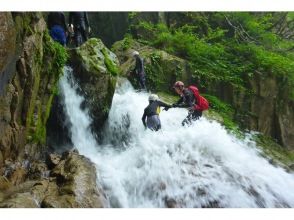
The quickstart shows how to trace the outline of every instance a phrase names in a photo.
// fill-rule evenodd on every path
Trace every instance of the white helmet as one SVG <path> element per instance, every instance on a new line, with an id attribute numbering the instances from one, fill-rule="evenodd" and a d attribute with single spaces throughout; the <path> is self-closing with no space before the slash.
<path id="1" fill-rule="evenodd" d="M 132 55 L 135 56 L 139 55 L 139 52 L 137 51 L 133 51 Z"/>
<path id="2" fill-rule="evenodd" d="M 159 100 L 159 97 L 155 94 L 151 94 L 148 99 L 150 101 L 154 101 Z"/>

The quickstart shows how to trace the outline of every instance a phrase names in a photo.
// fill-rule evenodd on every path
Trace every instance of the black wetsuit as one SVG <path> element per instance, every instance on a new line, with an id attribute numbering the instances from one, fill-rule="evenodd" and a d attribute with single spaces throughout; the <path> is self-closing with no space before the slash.
<path id="1" fill-rule="evenodd" d="M 74 37 L 76 46 L 80 46 L 83 43 L 88 39 L 87 31 L 87 27 L 89 27 L 89 23 L 87 13 L 85 12 L 70 12 L 69 15 L 69 24 L 73 24 L 74 26 Z"/>
<path id="2" fill-rule="evenodd" d="M 161 123 L 159 117 L 160 107 L 164 107 L 169 108 L 172 106 L 170 105 L 160 101 L 151 101 L 148 106 L 144 109 L 144 113 L 142 117 L 142 121 L 145 127 L 147 127 L 152 130 L 159 131 L 157 130 L 161 129 Z M 147 125 L 146 122 L 146 116 L 147 118 Z"/>
<path id="3" fill-rule="evenodd" d="M 187 117 L 183 120 L 182 125 L 189 124 L 194 120 L 195 120 L 199 119 L 202 115 L 202 111 L 200 111 L 193 109 L 193 106 L 198 103 L 197 102 L 193 93 L 190 89 L 186 88 L 183 90 L 183 94 L 176 104 L 172 105 L 175 107 L 188 108 L 190 108 L 189 112 Z"/>
<path id="4" fill-rule="evenodd" d="M 136 64 L 134 69 L 133 72 L 135 72 L 136 75 L 138 79 L 141 89 L 142 89 L 146 90 L 146 86 L 145 81 L 146 81 L 145 76 L 144 66 L 143 59 L 141 57 L 137 56 L 136 57 Z"/>

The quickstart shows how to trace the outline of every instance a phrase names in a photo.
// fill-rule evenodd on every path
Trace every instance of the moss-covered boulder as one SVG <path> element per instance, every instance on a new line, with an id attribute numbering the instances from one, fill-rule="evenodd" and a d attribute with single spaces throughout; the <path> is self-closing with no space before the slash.
<path id="1" fill-rule="evenodd" d="M 80 47 L 70 51 L 71 56 L 70 60 L 70 64 L 73 69 L 74 75 L 80 86 L 80 93 L 86 98 L 82 106 L 89 110 L 90 115 L 93 120 L 92 128 L 96 131 L 99 131 L 106 119 L 111 105 L 113 95 L 115 90 L 116 78 L 119 73 L 119 62 L 115 54 L 105 47 L 100 39 L 94 38 L 90 39 Z"/>
<path id="2" fill-rule="evenodd" d="M 135 85 L 137 85 L 137 83 L 134 76 L 129 73 L 133 70 L 135 64 L 135 60 L 132 56 L 132 52 L 135 50 L 139 51 L 140 55 L 144 60 L 146 77 L 147 81 L 147 88 L 156 91 L 166 91 L 170 90 L 172 86 L 175 81 L 180 79 L 185 82 L 190 81 L 190 72 L 189 63 L 185 60 L 167 53 L 167 52 L 150 47 L 129 38 L 125 38 L 124 40 L 116 42 L 112 47 L 112 51 L 117 55 L 120 61 L 121 65 L 120 67 L 123 75 L 128 77 L 131 82 Z"/>

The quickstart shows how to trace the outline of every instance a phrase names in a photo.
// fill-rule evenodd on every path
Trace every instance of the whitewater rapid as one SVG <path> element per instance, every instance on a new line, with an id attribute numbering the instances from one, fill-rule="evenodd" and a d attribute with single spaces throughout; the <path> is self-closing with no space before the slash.
<path id="1" fill-rule="evenodd" d="M 136 92 L 127 80 L 120 80 L 113 98 L 108 120 L 104 128 L 102 144 L 97 144 L 90 130 L 91 119 L 87 111 L 80 108 L 83 99 L 76 91 L 78 86 L 73 79 L 71 69 L 67 68 L 60 81 L 60 90 L 63 97 L 64 107 L 70 126 L 72 142 L 79 152 L 92 160 L 96 165 L 98 177 L 97 181 L 101 183 L 112 207 L 250 207 L 294 207 L 294 175 L 279 167 L 275 167 L 260 155 L 253 142 L 248 139 L 240 140 L 230 134 L 218 122 L 209 120 L 203 117 L 189 127 L 181 127 L 181 121 L 188 115 L 186 110 L 177 108 L 161 112 L 160 116 L 162 124 L 162 131 L 154 132 L 144 129 L 141 119 L 144 109 L 148 103 L 148 94 L 143 92 Z"/>

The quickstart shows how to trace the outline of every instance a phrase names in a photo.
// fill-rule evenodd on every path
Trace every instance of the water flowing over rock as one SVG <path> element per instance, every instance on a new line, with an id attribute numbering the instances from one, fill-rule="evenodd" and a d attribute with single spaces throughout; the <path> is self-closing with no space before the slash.
<path id="1" fill-rule="evenodd" d="M 101 40 L 99 39 L 92 38 L 80 47 L 71 51 L 70 65 L 73 69 L 74 76 L 78 83 L 80 88 L 79 92 L 85 97 L 85 101 L 82 103 L 83 107 L 88 109 L 93 122 L 91 126 L 96 133 L 100 130 L 107 118 L 115 88 L 116 78 L 119 72 L 118 68 L 119 62 L 115 54 L 105 47 Z"/>
<path id="2" fill-rule="evenodd" d="M 274 76 L 272 73 L 267 73 L 266 78 L 258 71 L 252 73 L 252 77 L 243 77 L 249 92 L 242 91 L 233 85 L 229 83 L 203 79 L 199 76 L 195 76 L 191 69 L 189 61 L 170 54 L 158 49 L 145 45 L 131 38 L 125 38 L 124 40 L 116 42 L 112 47 L 119 59 L 121 64 L 122 74 L 128 77 L 133 85 L 137 86 L 135 77 L 129 74 L 134 66 L 134 60 L 131 55 L 133 50 L 139 51 L 145 62 L 145 66 L 147 81 L 147 87 L 154 91 L 164 91 L 162 92 L 172 91 L 172 85 L 176 80 L 180 80 L 187 84 L 194 84 L 198 86 L 202 93 L 206 93 L 214 95 L 229 104 L 235 109 L 233 115 L 234 118 L 242 128 L 258 131 L 265 135 L 270 136 L 280 144 L 289 149 L 294 149 L 294 115 L 294 101 L 288 98 L 289 90 L 284 84 L 283 77 Z M 207 84 L 204 89 L 203 84 Z"/>

